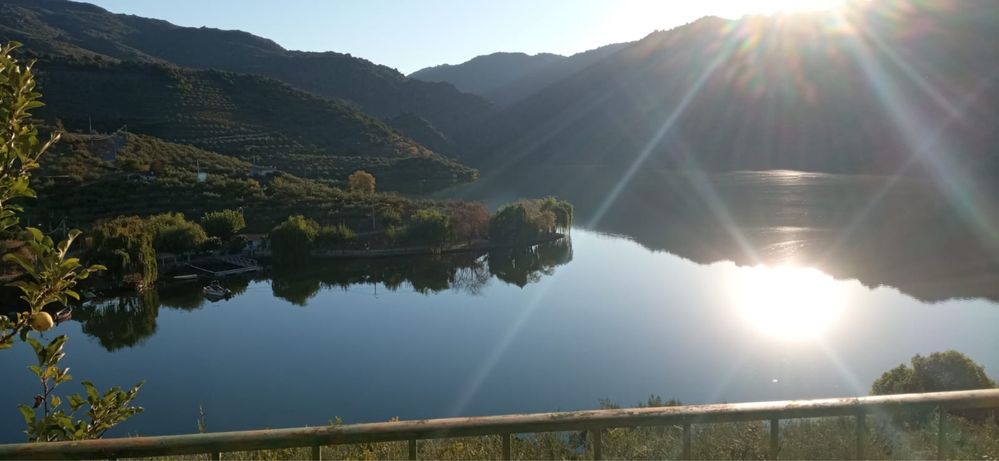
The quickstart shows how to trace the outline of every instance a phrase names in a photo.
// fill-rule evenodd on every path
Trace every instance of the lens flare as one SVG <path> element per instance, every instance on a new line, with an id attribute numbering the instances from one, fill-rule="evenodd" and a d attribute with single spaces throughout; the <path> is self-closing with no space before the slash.
<path id="1" fill-rule="evenodd" d="M 842 291 L 833 278 L 815 269 L 785 266 L 777 267 L 758 266 L 742 270 L 730 288 L 731 303 L 736 311 L 736 316 L 763 335 L 774 339 L 792 341 L 805 341 L 819 339 L 839 319 L 845 304 Z"/>

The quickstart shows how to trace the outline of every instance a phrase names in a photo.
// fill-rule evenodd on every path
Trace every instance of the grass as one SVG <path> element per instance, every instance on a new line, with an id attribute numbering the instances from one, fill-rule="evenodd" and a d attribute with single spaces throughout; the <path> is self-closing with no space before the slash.
<path id="1" fill-rule="evenodd" d="M 855 420 L 851 418 L 817 418 L 781 421 L 780 430 L 780 459 L 855 459 Z M 937 418 L 930 418 L 924 423 L 894 421 L 887 417 L 868 417 L 864 448 L 866 459 L 934 459 L 937 453 Z M 769 450 L 769 424 L 764 422 L 693 425 L 691 452 L 693 459 L 767 459 Z M 639 428 L 616 428 L 605 430 L 603 437 L 603 454 L 605 459 L 680 459 L 682 454 L 682 429 L 678 426 Z M 586 431 L 553 433 L 519 434 L 513 437 L 512 449 L 513 459 L 556 459 L 565 460 L 592 459 L 590 436 Z M 977 423 L 956 417 L 948 417 L 946 444 L 948 459 L 999 460 L 999 427 L 995 422 Z M 460 460 L 465 459 L 501 459 L 501 441 L 500 436 L 478 437 L 418 441 L 418 459 Z M 345 459 L 378 460 L 408 459 L 408 444 L 404 441 L 322 447 L 322 459 Z M 310 448 L 224 453 L 223 459 L 242 460 L 310 459 Z M 157 459 L 208 459 L 208 454 L 195 456 L 152 458 Z"/>

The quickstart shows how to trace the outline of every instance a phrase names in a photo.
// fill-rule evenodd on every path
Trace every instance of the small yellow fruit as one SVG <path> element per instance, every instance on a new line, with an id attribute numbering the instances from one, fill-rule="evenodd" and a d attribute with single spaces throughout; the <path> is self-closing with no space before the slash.
<path id="1" fill-rule="evenodd" d="M 54 324 L 54 320 L 49 313 L 41 311 L 33 314 L 30 320 L 30 325 L 34 330 L 42 332 L 49 330 Z"/>

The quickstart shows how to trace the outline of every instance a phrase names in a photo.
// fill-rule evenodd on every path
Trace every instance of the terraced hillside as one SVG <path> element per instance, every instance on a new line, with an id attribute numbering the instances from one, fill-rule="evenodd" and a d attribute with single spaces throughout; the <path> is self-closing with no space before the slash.
<path id="1" fill-rule="evenodd" d="M 33 181 L 37 186 L 40 199 L 26 203 L 32 222 L 55 228 L 64 218 L 67 225 L 81 227 L 98 219 L 124 215 L 146 215 L 170 211 L 180 211 L 190 216 L 198 216 L 206 211 L 228 208 L 244 208 L 251 231 L 266 231 L 289 215 L 302 214 L 324 222 L 370 223 L 372 210 L 392 209 L 404 214 L 421 202 L 389 194 L 366 195 L 346 193 L 333 182 L 301 178 L 284 172 L 256 175 L 252 164 L 245 161 L 189 146 L 167 142 L 147 135 L 121 134 L 122 146 L 110 160 L 100 148 L 107 136 L 68 134 L 45 158 L 42 169 L 35 174 Z M 207 174 L 203 181 L 198 179 L 198 171 Z"/>
<path id="2" fill-rule="evenodd" d="M 431 152 L 383 123 L 343 103 L 326 100 L 265 77 L 214 71 L 196 71 L 162 65 L 126 62 L 120 63 L 72 61 L 49 59 L 37 63 L 41 86 L 47 106 L 38 113 L 47 118 L 61 120 L 68 129 L 88 129 L 90 124 L 99 131 L 111 131 L 127 125 L 128 129 L 226 154 L 244 157 L 282 152 L 378 157 L 429 156 Z"/>
<path id="3" fill-rule="evenodd" d="M 215 71 L 195 71 L 159 64 L 46 59 L 37 64 L 41 89 L 47 105 L 38 113 L 50 122 L 60 122 L 70 131 L 107 133 L 122 129 L 241 158 L 258 165 L 271 167 L 301 176 L 340 184 L 353 171 L 364 169 L 376 175 L 382 189 L 402 191 L 430 190 L 476 179 L 475 170 L 438 155 L 378 120 L 363 114 L 348 104 L 327 100 L 264 77 Z"/>

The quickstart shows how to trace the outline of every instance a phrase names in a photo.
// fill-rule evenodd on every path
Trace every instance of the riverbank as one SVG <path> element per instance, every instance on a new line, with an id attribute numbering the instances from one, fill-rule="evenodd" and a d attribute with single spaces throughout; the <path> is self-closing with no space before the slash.
<path id="1" fill-rule="evenodd" d="M 310 253 L 312 257 L 324 259 L 349 259 L 428 255 L 473 252 L 483 252 L 507 248 L 528 248 L 545 243 L 557 241 L 567 237 L 564 233 L 554 233 L 536 240 L 518 245 L 499 245 L 483 239 L 471 242 L 454 245 L 441 249 L 428 246 L 402 247 L 397 248 L 346 250 L 314 250 Z"/>

